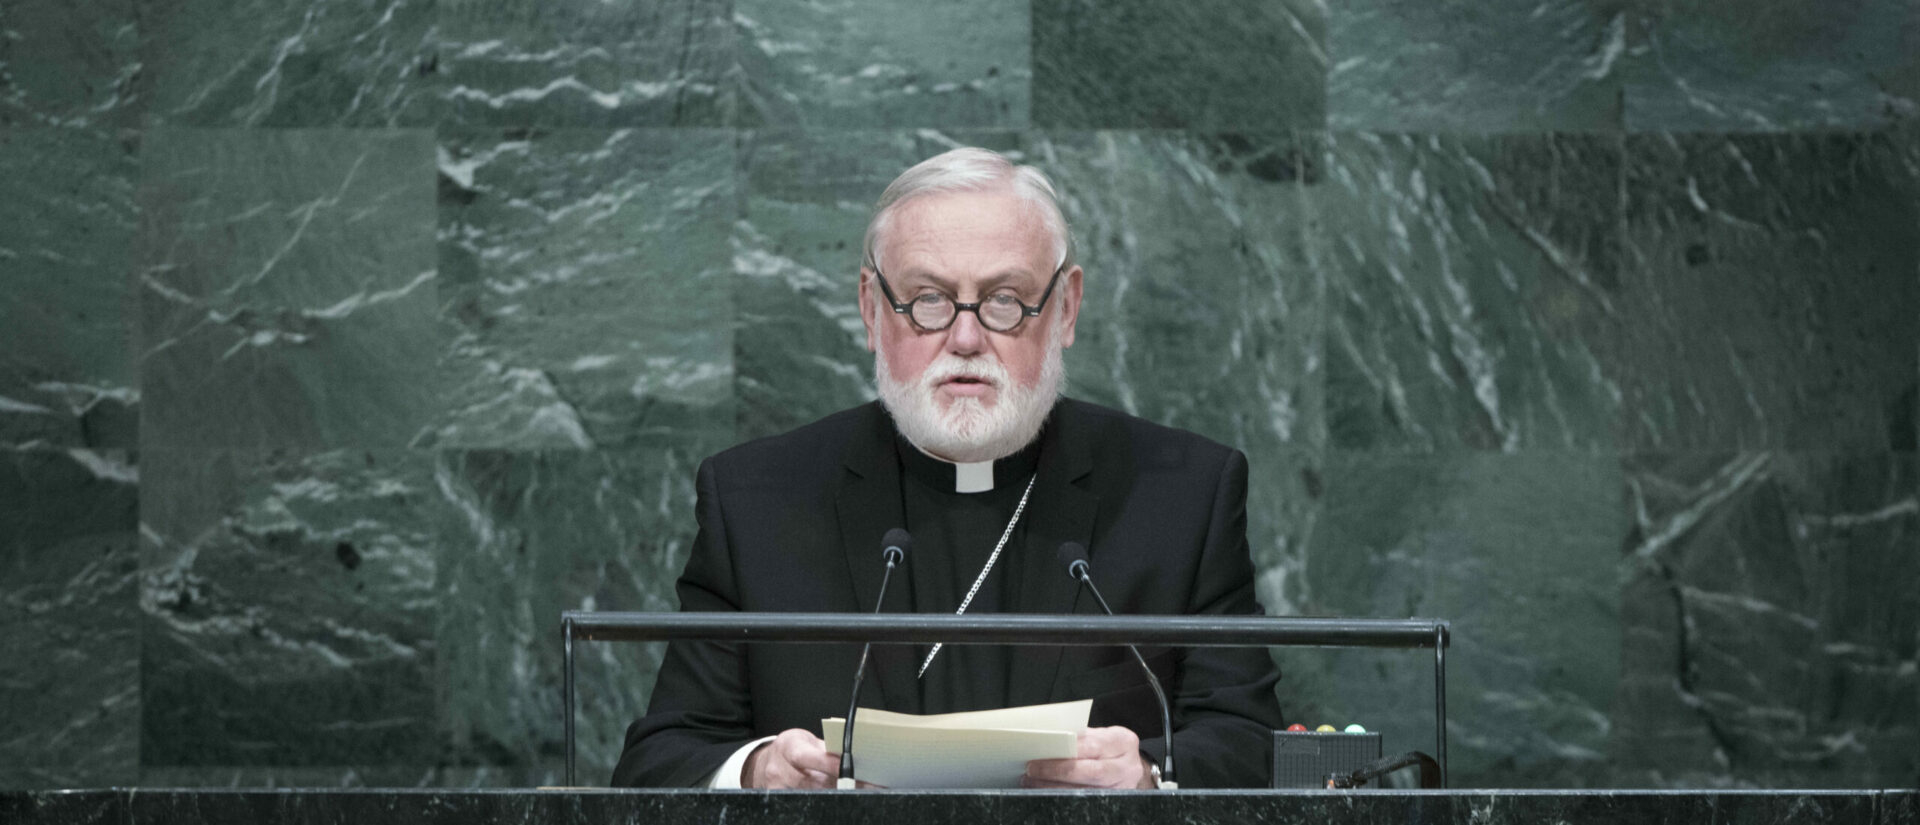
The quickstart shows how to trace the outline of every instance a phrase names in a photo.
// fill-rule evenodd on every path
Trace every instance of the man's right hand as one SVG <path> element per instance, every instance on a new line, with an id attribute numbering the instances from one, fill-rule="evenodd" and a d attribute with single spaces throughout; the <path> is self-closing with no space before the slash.
<path id="1" fill-rule="evenodd" d="M 742 787 L 769 789 L 826 789 L 834 787 L 839 771 L 838 756 L 828 752 L 822 740 L 805 729 L 789 729 L 779 734 L 775 739 L 760 746 L 749 756 L 742 770 Z"/>

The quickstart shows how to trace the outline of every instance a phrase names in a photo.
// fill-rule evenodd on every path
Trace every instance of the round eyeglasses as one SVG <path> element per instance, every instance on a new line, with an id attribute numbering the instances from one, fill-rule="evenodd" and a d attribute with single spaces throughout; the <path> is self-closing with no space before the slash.
<path id="1" fill-rule="evenodd" d="M 1030 306 L 1021 302 L 1013 289 L 1002 289 L 991 293 L 979 302 L 963 303 L 942 292 L 929 291 L 916 295 L 909 303 L 898 300 L 876 264 L 872 269 L 884 296 L 895 313 L 907 315 L 912 324 L 920 330 L 934 332 L 945 330 L 956 320 L 960 312 L 973 312 L 983 327 L 991 331 L 1004 333 L 1016 330 L 1027 318 L 1040 316 L 1065 266 L 1065 262 L 1055 271 L 1037 304 Z"/>

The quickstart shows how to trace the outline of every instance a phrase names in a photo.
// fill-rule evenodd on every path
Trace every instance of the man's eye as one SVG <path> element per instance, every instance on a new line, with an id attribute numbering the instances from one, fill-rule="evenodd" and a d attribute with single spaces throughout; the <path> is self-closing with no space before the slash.
<path id="1" fill-rule="evenodd" d="M 946 298 L 943 294 L 937 293 L 923 293 L 912 298 L 912 302 L 924 305 L 932 306 L 946 302 Z"/>
<path id="2" fill-rule="evenodd" d="M 1017 295 L 1011 292 L 1000 292 L 989 295 L 985 302 L 996 306 L 1012 308 L 1021 304 Z"/>

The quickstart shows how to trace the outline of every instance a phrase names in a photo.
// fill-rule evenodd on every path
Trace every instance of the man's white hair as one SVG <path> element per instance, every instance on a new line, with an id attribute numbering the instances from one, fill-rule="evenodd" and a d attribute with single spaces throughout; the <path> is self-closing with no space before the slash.
<path id="1" fill-rule="evenodd" d="M 888 186 L 877 203 L 864 237 L 864 265 L 878 270 L 880 245 L 898 207 L 911 199 L 925 195 L 988 191 L 1009 186 L 1015 195 L 1029 202 L 1051 238 L 1056 268 L 1062 269 L 1072 266 L 1074 252 L 1071 234 L 1059 205 L 1054 187 L 1046 175 L 1035 167 L 1015 164 L 999 153 L 976 147 L 965 147 L 951 150 L 923 161 L 905 171 Z"/>

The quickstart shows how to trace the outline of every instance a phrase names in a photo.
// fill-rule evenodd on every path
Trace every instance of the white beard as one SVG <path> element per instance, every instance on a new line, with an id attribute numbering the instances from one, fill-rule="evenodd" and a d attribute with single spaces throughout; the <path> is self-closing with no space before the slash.
<path id="1" fill-rule="evenodd" d="M 1059 396 L 1065 373 L 1057 324 L 1049 328 L 1045 358 L 1035 386 L 1026 387 L 1013 380 L 995 356 L 987 355 L 966 359 L 944 352 L 910 385 L 896 380 L 888 367 L 883 348 L 876 335 L 875 374 L 879 396 L 901 433 L 912 443 L 927 453 L 958 463 L 991 461 L 1013 454 L 1033 442 Z M 995 401 L 990 407 L 975 397 L 956 397 L 943 412 L 934 394 L 941 382 L 961 373 L 985 378 L 994 388 Z"/>

